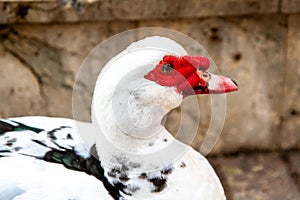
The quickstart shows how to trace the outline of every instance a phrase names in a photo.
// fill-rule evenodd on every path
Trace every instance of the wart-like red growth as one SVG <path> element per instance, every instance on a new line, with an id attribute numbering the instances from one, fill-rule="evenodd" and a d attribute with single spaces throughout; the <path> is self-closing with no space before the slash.
<path id="1" fill-rule="evenodd" d="M 196 72 L 197 68 L 205 70 L 209 68 L 210 63 L 208 58 L 200 56 L 189 56 L 187 55 L 182 57 L 178 57 L 170 55 L 168 55 L 163 57 L 163 58 L 155 68 L 146 75 L 145 76 L 146 79 L 153 81 L 163 86 L 176 86 L 183 82 L 192 74 Z M 174 68 L 168 73 L 164 73 L 163 69 L 162 69 L 165 64 L 170 64 Z"/>

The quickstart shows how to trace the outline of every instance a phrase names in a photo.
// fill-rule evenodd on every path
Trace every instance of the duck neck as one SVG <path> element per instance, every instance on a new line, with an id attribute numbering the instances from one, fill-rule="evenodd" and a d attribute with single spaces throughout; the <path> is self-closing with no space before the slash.
<path id="1" fill-rule="evenodd" d="M 161 123 L 164 116 L 172 109 L 179 106 L 183 98 L 175 89 L 177 88 L 161 86 L 152 81 L 145 79 L 144 76 L 152 68 L 153 64 L 132 69 L 124 68 L 108 68 L 98 78 L 93 98 L 92 111 L 92 121 L 97 130 L 93 137 L 95 141 L 97 153 L 103 162 L 114 165 L 120 163 L 118 159 L 111 160 L 114 158 L 125 158 L 131 162 L 144 162 L 144 166 L 153 166 L 157 161 L 157 153 L 165 149 L 171 149 L 164 155 L 176 154 L 175 148 L 166 148 L 168 145 L 178 147 L 178 142 L 165 128 Z M 160 159 L 167 163 L 168 159 Z"/>
<path id="2" fill-rule="evenodd" d="M 95 120 L 102 133 L 113 146 L 127 152 L 134 153 L 148 153 L 153 152 L 165 147 L 170 142 L 174 139 L 161 123 L 161 121 L 166 113 L 175 107 L 179 106 L 182 100 L 182 96 L 178 94 L 174 88 L 161 86 L 154 83 L 143 78 L 139 80 L 137 79 L 129 85 L 119 84 L 115 90 L 106 97 L 104 96 L 98 99 L 97 104 L 94 108 L 102 112 L 94 112 Z"/>

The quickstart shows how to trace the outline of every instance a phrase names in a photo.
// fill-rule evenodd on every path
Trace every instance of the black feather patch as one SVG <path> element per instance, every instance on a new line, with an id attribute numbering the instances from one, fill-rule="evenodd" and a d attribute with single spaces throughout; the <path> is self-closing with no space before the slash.
<path id="1" fill-rule="evenodd" d="M 171 174 L 173 170 L 173 168 L 171 167 L 170 167 L 163 169 L 161 172 L 162 174 L 167 175 Z"/>
<path id="2" fill-rule="evenodd" d="M 152 183 L 155 188 L 155 189 L 152 190 L 153 193 L 160 192 L 167 186 L 167 182 L 166 178 L 162 177 L 155 177 L 147 180 Z"/>
<path id="3" fill-rule="evenodd" d="M 2 134 L 6 132 L 14 131 L 14 128 L 16 128 L 12 125 L 6 122 L 0 120 L 0 134 Z"/>
<path id="4" fill-rule="evenodd" d="M 36 132 L 34 133 L 38 133 L 44 131 L 43 129 L 33 127 L 29 126 L 26 125 L 15 121 L 11 120 L 13 122 L 17 124 L 19 124 L 15 127 L 14 131 L 27 131 L 25 130 Z"/>
<path id="5" fill-rule="evenodd" d="M 66 128 L 72 128 L 69 126 L 60 126 L 60 127 L 53 129 L 47 133 L 48 137 L 53 140 L 56 140 L 57 138 L 55 135 L 56 132 Z M 70 133 L 69 135 L 68 133 L 67 138 L 68 139 L 73 139 Z"/>
<path id="6" fill-rule="evenodd" d="M 7 122 L 0 120 L 0 134 L 2 134 L 6 132 L 15 131 L 27 131 L 25 130 L 36 132 L 34 133 L 38 133 L 44 130 L 42 129 L 33 127 L 11 120 L 10 121 L 16 124 L 15 126 Z"/>
<path id="7" fill-rule="evenodd" d="M 47 152 L 43 158 L 42 159 L 46 161 L 56 163 L 63 164 L 66 168 L 78 171 L 81 171 L 93 176 L 94 176 L 101 181 L 113 199 L 118 200 L 122 197 L 120 191 L 124 192 L 122 187 L 121 187 L 120 183 L 116 184 L 111 184 L 105 176 L 104 174 L 104 170 L 101 165 L 101 162 L 93 156 L 86 158 L 80 157 L 82 156 L 77 155 L 75 151 L 67 149 L 63 150 L 52 149 L 51 151 Z"/>

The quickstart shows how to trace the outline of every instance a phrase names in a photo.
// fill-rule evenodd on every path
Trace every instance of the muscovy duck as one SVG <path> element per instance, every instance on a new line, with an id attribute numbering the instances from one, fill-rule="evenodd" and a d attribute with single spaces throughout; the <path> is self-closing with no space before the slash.
<path id="1" fill-rule="evenodd" d="M 88 200 L 93 199 L 110 200 L 154 199 L 158 200 L 181 199 L 225 199 L 223 188 L 215 172 L 206 159 L 197 151 L 175 139 L 164 127 L 161 123 L 162 117 L 172 109 L 178 107 L 186 96 L 201 94 L 214 94 L 230 92 L 238 89 L 237 84 L 229 78 L 212 74 L 206 71 L 210 65 L 209 59 L 202 56 L 189 56 L 181 46 L 171 39 L 157 36 L 144 39 L 134 43 L 107 63 L 98 78 L 94 93 L 92 107 L 92 123 L 79 122 L 71 119 L 32 116 L 6 119 L 0 120 L 0 199 L 11 199 L 18 200 L 25 199 Z M 166 46 L 173 51 L 166 52 L 162 46 Z"/>

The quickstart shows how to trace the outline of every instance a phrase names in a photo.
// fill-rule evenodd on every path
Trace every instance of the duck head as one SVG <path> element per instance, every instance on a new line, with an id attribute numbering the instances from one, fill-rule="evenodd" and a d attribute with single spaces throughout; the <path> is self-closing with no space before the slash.
<path id="1" fill-rule="evenodd" d="M 222 76 L 212 74 L 207 71 L 210 65 L 210 62 L 208 58 L 201 56 L 191 56 L 187 55 L 178 57 L 171 55 L 166 55 L 159 62 L 155 67 L 155 68 L 145 75 L 145 78 L 151 81 L 153 81 L 162 86 L 171 87 L 176 87 L 177 91 L 185 97 L 190 95 L 205 94 L 217 94 L 230 92 L 238 90 L 238 86 L 236 82 L 229 78 Z"/>
<path id="2" fill-rule="evenodd" d="M 172 137 L 165 129 L 161 122 L 162 118 L 172 109 L 181 105 L 183 99 L 188 96 L 203 94 L 218 94 L 236 91 L 238 88 L 237 84 L 229 78 L 222 76 L 213 74 L 208 71 L 211 64 L 209 58 L 202 56 L 191 56 L 176 42 L 168 38 L 154 36 L 144 39 L 132 44 L 107 63 L 98 78 L 94 92 L 92 111 L 92 121 L 97 124 L 107 139 L 116 147 L 125 151 L 144 153 L 151 152 L 164 148 L 166 144 L 151 146 L 150 144 L 163 140 L 162 137 Z"/>

